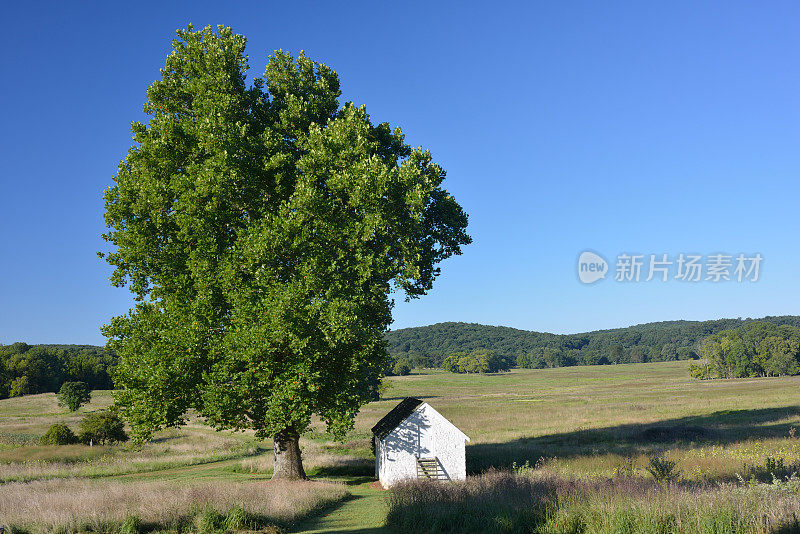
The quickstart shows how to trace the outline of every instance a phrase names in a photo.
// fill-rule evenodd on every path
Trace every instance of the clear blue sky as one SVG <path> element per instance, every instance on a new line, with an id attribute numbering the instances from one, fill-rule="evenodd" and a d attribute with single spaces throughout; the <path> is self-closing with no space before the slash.
<path id="1" fill-rule="evenodd" d="M 2 259 L 0 263 L 0 343 L 104 343 L 98 327 L 130 306 L 129 294 L 108 284 L 109 269 L 95 254 L 104 249 L 101 196 L 131 142 L 129 122 L 141 117 L 146 88 L 157 76 L 178 27 L 224 24 L 247 36 L 252 75 L 262 74 L 268 54 L 277 48 L 306 54 L 333 67 L 340 74 L 345 99 L 366 105 L 374 120 L 401 126 L 411 144 L 427 146 L 448 172 L 448 188 L 468 211 L 474 244 L 443 264 L 443 274 L 429 296 L 407 303 L 397 300 L 394 328 L 448 321 L 465 321 L 563 333 L 621 326 L 659 320 L 800 314 L 800 265 L 798 203 L 800 199 L 800 4 L 793 2 L 661 2 L 398 3 L 248 2 L 160 2 L 7 2 L 0 6 L 3 121 L 0 166 Z M 590 248 L 613 263 L 618 253 L 761 253 L 764 259 L 757 283 L 618 283 L 608 278 L 590 286 L 579 283 L 576 272 L 577 255 Z"/>

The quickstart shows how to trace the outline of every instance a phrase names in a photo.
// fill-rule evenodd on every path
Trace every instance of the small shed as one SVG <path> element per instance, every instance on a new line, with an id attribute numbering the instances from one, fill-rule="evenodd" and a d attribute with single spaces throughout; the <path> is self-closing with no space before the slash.
<path id="1" fill-rule="evenodd" d="M 408 397 L 403 400 L 372 428 L 376 457 L 375 473 L 382 486 L 387 488 L 399 481 L 416 478 L 424 478 L 440 480 L 462 480 L 466 478 L 465 452 L 465 442 L 471 439 L 427 403 L 419 399 Z"/>

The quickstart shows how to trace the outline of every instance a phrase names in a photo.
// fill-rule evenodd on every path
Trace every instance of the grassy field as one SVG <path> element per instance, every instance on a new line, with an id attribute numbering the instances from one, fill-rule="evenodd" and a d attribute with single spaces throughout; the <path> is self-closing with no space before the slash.
<path id="1" fill-rule="evenodd" d="M 514 370 L 508 374 L 473 376 L 434 371 L 425 374 L 394 378 L 386 399 L 363 408 L 355 429 L 367 437 L 369 427 L 405 395 L 423 398 L 462 429 L 472 440 L 467 449 L 468 470 L 474 473 L 490 467 L 509 467 L 514 463 L 546 466 L 554 471 L 580 475 L 611 475 L 619 469 L 643 468 L 649 455 L 662 454 L 679 462 L 685 477 L 704 480 L 733 479 L 745 463 L 759 465 L 769 456 L 778 456 L 792 462 L 800 462 L 800 441 L 788 438 L 794 426 L 800 438 L 800 377 L 701 381 L 689 378 L 686 372 L 687 362 L 561 368 L 544 370 Z"/>
<path id="2" fill-rule="evenodd" d="M 486 484 L 502 485 L 506 501 L 525 503 L 526 523 L 509 510 L 491 520 L 495 531 L 530 531 L 533 525 L 542 532 L 623 532 L 622 523 L 639 525 L 629 532 L 645 531 L 639 521 L 668 517 L 654 532 L 694 532 L 703 525 L 687 522 L 698 502 L 729 515 L 714 532 L 791 532 L 791 514 L 800 515 L 796 485 L 780 481 L 800 464 L 800 377 L 703 381 L 688 378 L 686 361 L 661 363 L 513 371 L 505 374 L 472 376 L 433 371 L 391 378 L 386 398 L 364 407 L 345 443 L 330 441 L 319 424 L 304 436 L 301 444 L 308 473 L 320 483 L 287 488 L 267 481 L 272 469 L 271 445 L 246 434 L 215 432 L 193 419 L 186 428 L 165 431 L 140 448 L 132 445 L 45 447 L 35 442 L 53 422 L 65 422 L 74 428 L 83 413 L 109 405 L 110 394 L 96 391 L 92 403 L 76 414 L 67 414 L 49 394 L 0 401 L 0 524 L 15 525 L 15 531 L 68 531 L 128 528 L 192 531 L 232 530 L 277 525 L 289 531 L 338 532 L 382 532 L 390 506 L 389 521 L 400 530 L 436 531 L 446 527 L 422 523 L 404 508 L 411 498 L 419 511 L 435 505 L 441 518 L 464 506 L 476 511 L 475 496 L 491 494 Z M 464 487 L 437 488 L 413 487 L 386 493 L 369 487 L 372 470 L 369 428 L 406 395 L 425 399 L 473 439 L 467 448 L 468 471 L 476 475 L 490 468 L 509 469 L 508 473 L 476 476 Z M 652 455 L 674 462 L 678 478 L 671 486 L 655 484 L 647 468 Z M 470 531 L 476 525 L 451 521 L 451 531 Z M 736 524 L 739 516 L 756 514 L 759 523 Z M 558 506 L 530 504 L 532 487 L 538 504 L 558 502 Z M 770 484 L 775 473 L 780 484 Z M 150 493 L 164 498 L 146 499 Z"/>

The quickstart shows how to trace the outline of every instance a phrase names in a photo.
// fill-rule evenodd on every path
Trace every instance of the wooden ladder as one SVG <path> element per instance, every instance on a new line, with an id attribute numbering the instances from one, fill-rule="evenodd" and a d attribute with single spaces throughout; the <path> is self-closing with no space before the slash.
<path id="1" fill-rule="evenodd" d="M 446 480 L 447 478 L 446 474 L 441 468 L 437 458 L 433 457 L 431 458 L 417 458 L 417 474 L 418 478 L 423 478 L 435 480 Z"/>

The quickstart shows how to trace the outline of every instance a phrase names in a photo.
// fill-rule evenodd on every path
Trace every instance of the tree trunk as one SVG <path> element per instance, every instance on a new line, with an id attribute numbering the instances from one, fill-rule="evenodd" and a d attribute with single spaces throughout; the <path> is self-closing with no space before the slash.
<path id="1" fill-rule="evenodd" d="M 299 434 L 292 426 L 274 436 L 274 448 L 275 458 L 273 479 L 307 479 L 306 475 L 302 465 L 301 455 L 299 445 Z"/>

